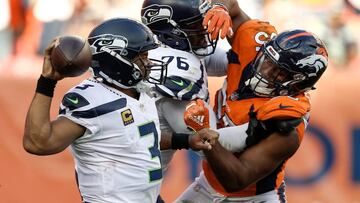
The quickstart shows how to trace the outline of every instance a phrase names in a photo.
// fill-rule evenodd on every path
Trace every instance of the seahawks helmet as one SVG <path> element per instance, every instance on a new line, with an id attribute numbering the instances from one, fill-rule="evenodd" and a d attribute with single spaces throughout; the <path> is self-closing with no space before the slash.
<path id="1" fill-rule="evenodd" d="M 320 78 L 326 69 L 328 64 L 328 54 L 325 46 L 323 42 L 313 34 L 303 30 L 292 30 L 281 33 L 263 45 L 251 65 L 253 75 L 245 82 L 255 94 L 259 96 L 272 97 L 283 95 L 291 96 L 308 90 L 315 89 L 314 85 Z"/>
<path id="2" fill-rule="evenodd" d="M 166 64 L 160 61 L 156 61 L 152 60 L 152 63 L 140 59 L 145 70 L 141 71 L 140 67 L 135 63 L 135 60 L 139 60 L 139 55 L 156 48 L 159 47 L 160 43 L 157 38 L 148 27 L 137 21 L 127 18 L 115 18 L 106 21 L 95 27 L 88 36 L 88 41 L 92 51 L 92 62 L 91 66 L 94 76 L 100 78 L 121 88 L 131 88 L 136 86 L 136 84 L 142 80 L 146 80 L 152 83 L 161 84 L 164 82 L 166 74 Z M 148 76 L 150 71 L 157 71 L 161 74 L 156 74 L 159 78 L 149 78 Z"/>
<path id="3" fill-rule="evenodd" d="M 144 0 L 142 7 L 141 14 L 142 22 L 148 26 L 158 37 L 161 42 L 175 49 L 191 52 L 199 56 L 206 56 L 211 54 L 215 51 L 217 40 L 212 41 L 209 34 L 202 24 L 205 12 L 211 7 L 207 0 Z"/>

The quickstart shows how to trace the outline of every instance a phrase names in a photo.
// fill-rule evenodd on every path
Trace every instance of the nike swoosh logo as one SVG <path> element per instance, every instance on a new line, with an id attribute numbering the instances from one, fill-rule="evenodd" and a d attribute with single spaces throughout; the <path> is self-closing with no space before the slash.
<path id="1" fill-rule="evenodd" d="M 179 81 L 173 80 L 171 80 L 172 82 L 180 86 L 183 86 L 184 84 L 185 83 L 181 80 Z"/>
<path id="2" fill-rule="evenodd" d="M 65 98 L 74 104 L 78 104 L 79 102 L 78 98 L 74 99 L 68 98 L 69 97 Z"/>
<path id="3" fill-rule="evenodd" d="M 294 106 L 288 106 L 280 104 L 279 107 L 281 109 L 290 108 Z"/>

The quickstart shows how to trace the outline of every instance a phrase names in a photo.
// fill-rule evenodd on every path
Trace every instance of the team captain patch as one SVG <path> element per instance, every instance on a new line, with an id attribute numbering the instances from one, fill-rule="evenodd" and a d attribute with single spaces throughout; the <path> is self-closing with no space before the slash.
<path id="1" fill-rule="evenodd" d="M 122 112 L 121 113 L 122 119 L 125 126 L 130 124 L 133 123 L 134 123 L 134 121 L 132 113 L 130 109 L 128 109 Z"/>

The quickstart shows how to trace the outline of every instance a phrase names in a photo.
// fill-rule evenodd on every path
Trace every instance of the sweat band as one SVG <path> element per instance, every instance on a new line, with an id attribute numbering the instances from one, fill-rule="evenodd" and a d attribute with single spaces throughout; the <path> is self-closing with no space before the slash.
<path id="1" fill-rule="evenodd" d="M 171 143 L 171 148 L 174 149 L 189 149 L 189 134 L 181 133 L 174 133 L 172 134 Z"/>
<path id="2" fill-rule="evenodd" d="M 217 6 L 221 7 L 227 12 L 229 12 L 228 8 L 223 4 L 221 3 L 215 3 L 212 5 L 213 7 Z"/>
<path id="3" fill-rule="evenodd" d="M 57 83 L 57 81 L 52 79 L 47 78 L 42 75 L 41 75 L 37 83 L 36 92 L 44 95 L 49 97 L 53 97 L 55 87 Z"/>

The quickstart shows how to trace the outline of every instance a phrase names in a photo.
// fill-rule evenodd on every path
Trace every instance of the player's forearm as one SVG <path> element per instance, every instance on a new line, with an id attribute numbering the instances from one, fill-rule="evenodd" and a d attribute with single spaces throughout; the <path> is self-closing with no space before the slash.
<path id="1" fill-rule="evenodd" d="M 171 141 L 172 135 L 173 134 L 169 133 L 162 132 L 161 134 L 160 149 L 163 150 L 171 149 Z"/>
<path id="2" fill-rule="evenodd" d="M 161 136 L 160 149 L 162 150 L 171 149 L 178 150 L 185 149 L 189 149 L 189 148 L 196 151 L 203 150 L 207 150 L 211 147 L 211 143 L 216 142 L 214 141 L 218 139 L 218 133 L 214 131 L 207 133 L 207 137 L 202 137 L 198 135 L 194 134 L 174 133 L 165 133 L 163 132 Z M 204 140 L 208 140 L 208 142 L 204 142 Z"/>
<path id="3" fill-rule="evenodd" d="M 235 155 L 223 148 L 219 142 L 215 142 L 217 143 L 213 146 L 212 150 L 204 151 L 207 160 L 216 177 L 222 185 L 227 192 L 233 192 L 241 190 L 249 185 L 243 177 L 247 175 L 246 167 L 239 161 Z M 240 176 L 239 178 L 239 174 L 243 174 Z"/>
<path id="4" fill-rule="evenodd" d="M 23 145 L 24 149 L 30 153 L 40 154 L 46 146 L 46 144 L 49 139 L 51 135 L 50 111 L 51 102 L 52 98 L 38 93 L 36 93 L 30 106 L 26 117 L 24 134 L 23 141 Z"/>

